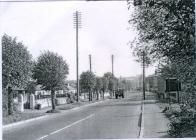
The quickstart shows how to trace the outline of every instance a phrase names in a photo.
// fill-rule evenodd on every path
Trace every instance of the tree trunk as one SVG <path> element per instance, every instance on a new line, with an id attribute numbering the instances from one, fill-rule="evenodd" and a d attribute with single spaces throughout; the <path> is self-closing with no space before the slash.
<path id="1" fill-rule="evenodd" d="M 55 110 L 56 106 L 55 99 L 55 91 L 53 90 L 51 90 L 51 100 L 52 106 L 52 110 Z"/>
<path id="2" fill-rule="evenodd" d="M 90 100 L 92 101 L 93 92 L 91 90 L 90 95 Z"/>
<path id="3" fill-rule="evenodd" d="M 105 91 L 103 91 L 103 98 L 104 100 L 104 95 Z"/>
<path id="4" fill-rule="evenodd" d="M 89 101 L 91 101 L 91 96 L 90 98 L 91 94 L 91 90 L 89 88 Z"/>
<path id="5" fill-rule="evenodd" d="M 97 100 L 99 100 L 99 94 L 98 90 L 96 91 L 97 95 Z"/>
<path id="6" fill-rule="evenodd" d="M 92 102 L 93 95 L 93 91 L 91 91 L 91 100 Z"/>
<path id="7" fill-rule="evenodd" d="M 13 113 L 13 95 L 12 88 L 10 87 L 8 87 L 8 115 L 12 115 Z"/>

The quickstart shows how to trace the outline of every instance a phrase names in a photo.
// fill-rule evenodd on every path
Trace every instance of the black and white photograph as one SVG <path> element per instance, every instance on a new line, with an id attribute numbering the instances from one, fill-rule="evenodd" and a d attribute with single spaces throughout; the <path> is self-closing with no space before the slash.
<path id="1" fill-rule="evenodd" d="M 195 0 L 0 0 L 0 58 L 1 63 L 0 68 L 1 89 L 0 100 L 0 112 L 1 128 L 0 139 L 5 140 L 58 140 L 81 139 L 130 139 L 173 138 L 196 138 L 196 72 L 195 17 Z"/>

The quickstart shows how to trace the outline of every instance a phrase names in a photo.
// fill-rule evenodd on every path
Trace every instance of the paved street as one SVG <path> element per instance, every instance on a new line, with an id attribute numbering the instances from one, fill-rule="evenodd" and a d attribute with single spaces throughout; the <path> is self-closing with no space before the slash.
<path id="1" fill-rule="evenodd" d="M 60 140 L 69 139 L 108 139 L 113 138 L 118 139 L 137 138 L 139 135 L 140 127 L 138 126 L 139 122 L 139 118 L 141 111 L 141 94 L 137 93 L 129 93 L 125 95 L 125 99 L 114 99 L 108 100 L 104 102 L 82 108 L 78 110 L 70 111 L 65 113 L 61 113 L 57 115 L 56 114 L 38 121 L 31 122 L 20 126 L 20 127 L 10 129 L 3 132 L 3 136 L 4 140 L 35 140 L 41 139 L 52 140 L 56 139 Z"/>

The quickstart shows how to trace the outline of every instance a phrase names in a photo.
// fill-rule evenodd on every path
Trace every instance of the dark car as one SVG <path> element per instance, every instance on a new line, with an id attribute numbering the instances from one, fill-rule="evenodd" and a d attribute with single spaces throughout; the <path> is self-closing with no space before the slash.
<path id="1" fill-rule="evenodd" d="M 119 96 L 120 97 L 124 98 L 124 90 L 122 89 L 117 89 L 115 92 L 115 97 L 117 100 Z"/>

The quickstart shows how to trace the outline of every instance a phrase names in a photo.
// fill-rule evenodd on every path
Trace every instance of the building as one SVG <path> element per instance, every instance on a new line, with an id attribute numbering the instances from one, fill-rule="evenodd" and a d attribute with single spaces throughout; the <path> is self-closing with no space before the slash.
<path id="1" fill-rule="evenodd" d="M 147 79 L 145 79 L 146 85 L 146 90 L 152 92 L 157 93 L 158 97 L 164 99 L 166 99 L 170 101 L 178 102 L 179 100 L 180 93 L 181 89 L 181 83 L 175 78 L 168 78 L 166 79 L 162 77 L 159 75 L 151 75 L 145 78 Z"/>
<path id="2" fill-rule="evenodd" d="M 124 77 L 122 78 L 129 82 L 130 86 L 130 88 L 132 91 L 141 90 L 142 90 L 143 86 L 143 80 L 142 75 L 136 75 L 138 76 L 130 77 Z"/>

